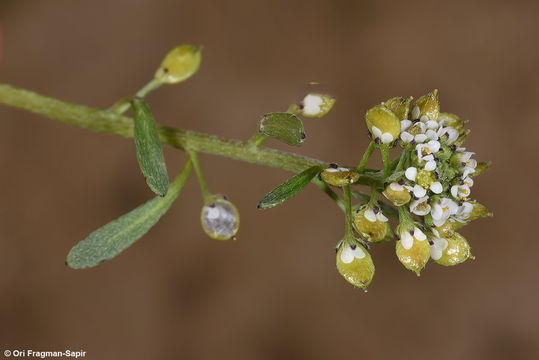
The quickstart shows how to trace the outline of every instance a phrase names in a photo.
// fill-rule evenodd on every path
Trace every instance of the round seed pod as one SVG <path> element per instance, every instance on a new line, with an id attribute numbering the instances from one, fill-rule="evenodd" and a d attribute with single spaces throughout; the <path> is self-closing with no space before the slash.
<path id="1" fill-rule="evenodd" d="M 401 206 L 408 203 L 411 199 L 411 196 L 408 190 L 403 186 L 396 182 L 393 182 L 387 186 L 383 192 L 383 195 L 389 200 L 396 206 Z"/>
<path id="2" fill-rule="evenodd" d="M 199 68 L 201 61 L 201 47 L 192 45 L 180 45 L 168 52 L 155 74 L 154 78 L 159 82 L 165 84 L 175 84 L 185 80 L 193 75 Z"/>
<path id="3" fill-rule="evenodd" d="M 410 110 L 410 105 L 413 97 L 406 98 L 398 97 L 394 97 L 384 102 L 383 105 L 393 112 L 400 120 L 408 119 L 408 115 Z"/>
<path id="4" fill-rule="evenodd" d="M 419 240 L 414 237 L 413 246 L 409 249 L 405 249 L 400 239 L 396 243 L 396 254 L 399 260 L 404 266 L 405 268 L 414 272 L 418 275 L 419 277 L 420 273 L 427 263 L 430 257 L 430 246 L 428 241 L 424 240 Z"/>
<path id="5" fill-rule="evenodd" d="M 452 236 L 444 238 L 447 243 L 447 245 L 444 244 L 441 257 L 435 260 L 438 264 L 446 266 L 451 266 L 459 264 L 471 258 L 472 259 L 474 258 L 471 253 L 471 249 L 468 243 L 465 238 L 461 235 L 459 233 L 455 232 Z"/>
<path id="6" fill-rule="evenodd" d="M 218 240 L 226 240 L 233 239 L 239 230 L 240 218 L 238 210 L 231 202 L 220 196 L 215 196 L 207 203 L 202 207 L 201 216 L 201 224 L 204 231 L 210 238 Z"/>
<path id="7" fill-rule="evenodd" d="M 373 209 L 367 206 L 356 210 L 353 215 L 353 223 L 356 230 L 366 240 L 370 242 L 379 242 L 384 241 L 387 237 L 391 235 L 391 230 L 386 218 L 379 209 Z"/>
<path id="8" fill-rule="evenodd" d="M 303 116 L 311 118 L 319 118 L 325 116 L 333 107 L 335 103 L 335 98 L 331 96 L 326 94 L 310 93 L 303 99 L 298 109 L 299 113 Z"/>
<path id="9" fill-rule="evenodd" d="M 354 183 L 358 180 L 360 175 L 354 170 L 347 168 L 337 166 L 339 165 L 332 164 L 331 166 L 323 170 L 320 174 L 320 178 L 325 182 L 330 185 L 340 187 L 345 185 L 349 185 Z"/>
<path id="10" fill-rule="evenodd" d="M 379 139 L 379 141 L 385 144 L 390 144 L 396 139 L 397 139 L 400 133 L 400 120 L 393 112 L 383 105 L 377 105 L 366 112 L 365 119 L 367 127 L 374 139 Z"/>
<path id="11" fill-rule="evenodd" d="M 336 265 L 339 272 L 344 278 L 348 282 L 354 286 L 362 289 L 366 291 L 368 286 L 374 277 L 375 269 L 371 256 L 363 246 L 359 245 L 354 245 L 352 246 L 347 243 L 343 242 L 337 251 L 336 260 Z"/>

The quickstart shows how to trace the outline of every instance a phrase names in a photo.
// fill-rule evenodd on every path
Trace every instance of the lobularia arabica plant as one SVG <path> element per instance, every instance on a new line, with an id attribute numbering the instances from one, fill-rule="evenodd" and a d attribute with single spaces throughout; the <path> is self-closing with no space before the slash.
<path id="1" fill-rule="evenodd" d="M 416 99 L 395 97 L 372 107 L 364 114 L 370 141 L 357 166 L 343 166 L 261 146 L 270 137 L 293 146 L 300 146 L 307 138 L 301 117 L 316 118 L 325 116 L 335 104 L 335 99 L 327 94 L 309 93 L 299 103 L 289 106 L 288 111 L 271 113 L 263 116 L 254 135 L 246 141 L 224 139 L 214 136 L 157 125 L 144 98 L 147 94 L 163 85 L 183 82 L 196 73 L 201 63 L 201 48 L 190 45 L 181 45 L 171 50 L 165 57 L 151 81 L 133 96 L 121 100 L 110 109 L 100 110 L 72 104 L 6 85 L 0 84 L 0 103 L 24 109 L 57 120 L 85 128 L 134 138 L 135 152 L 141 171 L 149 187 L 157 196 L 128 213 L 98 229 L 72 248 L 67 257 L 67 265 L 76 269 L 92 267 L 117 255 L 143 236 L 170 207 L 181 192 L 192 170 L 196 173 L 202 194 L 201 227 L 209 237 L 218 240 L 235 239 L 240 223 L 238 208 L 224 196 L 210 192 L 197 154 L 202 152 L 292 171 L 298 173 L 262 197 L 258 204 L 258 209 L 267 209 L 285 202 L 312 182 L 329 196 L 344 213 L 344 235 L 336 245 L 336 265 L 340 274 L 352 285 L 366 290 L 376 272 L 368 249 L 375 244 L 395 241 L 396 256 L 405 268 L 419 275 L 430 260 L 449 267 L 473 258 L 468 241 L 456 231 L 476 219 L 491 215 L 486 208 L 470 197 L 475 177 L 487 168 L 490 163 L 478 163 L 463 145 L 469 133 L 465 127 L 466 121 L 453 114 L 441 112 L 436 90 Z M 186 152 L 187 160 L 178 176 L 170 183 L 161 144 L 171 145 Z M 374 150 L 380 150 L 383 164 L 381 169 L 366 168 Z M 131 107 L 133 119 L 123 116 Z M 368 192 L 360 192 L 359 187 L 367 188 Z"/>

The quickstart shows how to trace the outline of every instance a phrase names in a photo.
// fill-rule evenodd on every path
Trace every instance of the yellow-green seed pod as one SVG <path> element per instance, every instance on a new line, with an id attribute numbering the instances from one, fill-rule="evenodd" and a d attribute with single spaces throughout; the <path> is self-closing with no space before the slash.
<path id="1" fill-rule="evenodd" d="M 423 121 L 432 120 L 438 121 L 440 106 L 438 96 L 438 92 L 439 91 L 435 90 L 431 92 L 422 96 L 413 103 L 412 107 L 411 116 L 411 120 L 415 120 L 419 119 Z"/>
<path id="2" fill-rule="evenodd" d="M 349 185 L 355 183 L 359 178 L 359 174 L 355 170 L 347 168 L 341 167 L 335 164 L 331 164 L 328 168 L 324 169 L 320 174 L 320 178 L 325 182 L 330 185 L 340 187 L 345 185 Z"/>
<path id="3" fill-rule="evenodd" d="M 430 258 L 430 246 L 428 241 L 424 240 L 420 241 L 414 238 L 413 244 L 411 248 L 407 249 L 402 245 L 402 241 L 398 240 L 396 243 L 396 254 L 399 260 L 404 266 L 405 268 L 414 272 L 415 272 L 418 277 Z"/>
<path id="4" fill-rule="evenodd" d="M 406 204 L 411 200 L 411 196 L 408 190 L 402 185 L 396 182 L 393 182 L 388 185 L 383 192 L 383 195 L 389 200 L 396 206 L 400 206 Z"/>
<path id="5" fill-rule="evenodd" d="M 383 105 L 377 105 L 367 111 L 365 118 L 366 124 L 369 131 L 375 139 L 379 139 L 383 144 L 388 144 L 397 139 L 400 133 L 400 119 L 389 109 Z"/>
<path id="6" fill-rule="evenodd" d="M 349 244 L 343 242 L 337 252 L 336 259 L 336 265 L 339 272 L 344 278 L 348 282 L 354 286 L 365 290 L 366 291 L 374 276 L 375 268 L 371 256 L 363 246 L 359 245 L 350 246 Z"/>
<path id="7" fill-rule="evenodd" d="M 326 94 L 310 93 L 303 99 L 298 109 L 299 114 L 306 117 L 315 118 L 319 118 L 327 114 L 333 107 L 335 103 L 335 98 L 331 96 Z"/>
<path id="8" fill-rule="evenodd" d="M 374 209 L 368 206 L 356 210 L 353 215 L 353 223 L 356 230 L 366 240 L 370 242 L 381 242 L 391 235 L 391 230 L 386 216 L 377 208 Z"/>
<path id="9" fill-rule="evenodd" d="M 459 222 L 452 222 L 448 220 L 449 221 L 444 222 L 441 226 L 435 227 L 434 228 L 439 234 L 442 238 L 449 237 L 453 235 L 455 231 L 455 227 L 454 224 Z"/>
<path id="10" fill-rule="evenodd" d="M 384 102 L 383 105 L 393 112 L 400 120 L 408 119 L 412 97 L 406 98 L 398 97 L 394 97 Z"/>
<path id="11" fill-rule="evenodd" d="M 455 232 L 452 236 L 442 239 L 438 239 L 439 241 L 435 242 L 435 245 L 441 247 L 441 257 L 433 256 L 433 258 L 438 264 L 446 266 L 451 266 L 459 264 L 467 260 L 467 259 L 474 258 L 471 253 L 471 249 L 468 243 L 464 237 L 458 233 Z"/>
<path id="12" fill-rule="evenodd" d="M 175 84 L 183 81 L 195 74 L 199 67 L 201 62 L 201 47 L 192 45 L 181 45 L 174 48 L 166 55 L 157 71 L 156 72 L 154 77 L 156 81 L 165 84 Z"/>
<path id="13" fill-rule="evenodd" d="M 215 196 L 203 206 L 201 213 L 201 221 L 202 227 L 205 232 L 210 238 L 218 240 L 225 240 L 234 239 L 239 229 L 240 219 L 239 213 L 236 207 L 224 197 L 220 196 Z"/>

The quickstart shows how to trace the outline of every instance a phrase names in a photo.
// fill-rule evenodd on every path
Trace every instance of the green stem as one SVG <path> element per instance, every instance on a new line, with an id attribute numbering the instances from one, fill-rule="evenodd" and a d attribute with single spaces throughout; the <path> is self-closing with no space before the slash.
<path id="1" fill-rule="evenodd" d="M 369 205 L 372 206 L 376 206 L 376 205 L 378 202 L 378 192 L 374 186 L 371 190 L 371 195 L 369 201 Z"/>
<path id="2" fill-rule="evenodd" d="M 395 169 L 395 173 L 396 172 L 402 171 L 407 157 L 409 153 L 409 149 L 405 149 L 401 154 L 399 158 L 399 160 Z"/>
<path id="3" fill-rule="evenodd" d="M 389 151 L 389 146 L 385 145 L 380 145 L 380 150 L 384 167 L 384 178 L 388 177 L 390 172 L 391 166 L 390 156 Z"/>
<path id="4" fill-rule="evenodd" d="M 258 131 L 248 140 L 248 142 L 253 148 L 257 148 L 261 146 L 261 145 L 270 137 Z"/>
<path id="5" fill-rule="evenodd" d="M 376 147 L 376 143 L 372 140 L 371 140 L 360 161 L 358 165 L 357 170 L 360 174 L 364 172 L 367 164 L 373 152 Z"/>
<path id="6" fill-rule="evenodd" d="M 334 200 L 341 210 L 345 211 L 345 205 L 342 199 L 340 199 L 338 195 L 324 182 L 320 180 L 315 177 L 312 181 L 319 188 L 332 199 Z"/>
<path id="7" fill-rule="evenodd" d="M 200 187 L 200 188 L 204 203 L 208 203 L 209 202 L 211 197 L 211 193 L 210 193 L 201 168 L 197 153 L 194 151 L 188 150 L 188 154 L 191 161 L 196 174 Z"/>
<path id="8" fill-rule="evenodd" d="M 353 220 L 352 212 L 351 193 L 349 184 L 342 187 L 343 190 L 345 210 L 345 240 L 346 238 L 350 244 L 354 241 L 355 237 L 353 233 L 353 228 L 352 224 Z"/>
<path id="9" fill-rule="evenodd" d="M 162 83 L 154 79 L 153 79 L 140 89 L 135 95 L 135 96 L 144 98 L 148 93 L 160 87 Z M 129 109 L 131 105 L 128 99 L 124 99 L 117 104 L 110 110 L 117 114 L 122 114 Z"/>
<path id="10" fill-rule="evenodd" d="M 399 206 L 398 209 L 399 218 L 399 222 L 402 224 L 413 224 L 413 219 L 411 215 L 408 211 L 406 206 Z"/>

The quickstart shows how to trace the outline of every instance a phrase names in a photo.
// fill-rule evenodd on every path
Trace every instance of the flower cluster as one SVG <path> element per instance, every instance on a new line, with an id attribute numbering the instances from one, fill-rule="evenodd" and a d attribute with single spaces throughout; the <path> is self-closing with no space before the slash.
<path id="1" fill-rule="evenodd" d="M 455 231 L 474 219 L 492 215 L 485 207 L 470 198 L 473 179 L 488 167 L 489 163 L 479 163 L 473 158 L 474 154 L 462 146 L 469 133 L 465 128 L 466 121 L 453 114 L 440 112 L 437 90 L 415 99 L 409 98 L 393 98 L 368 110 L 365 118 L 372 140 L 381 151 L 384 159 L 383 184 L 382 193 L 398 210 L 398 225 L 392 230 L 378 202 L 376 186 L 370 186 L 373 193 L 368 203 L 358 207 L 354 213 L 353 224 L 357 235 L 345 237 L 338 245 L 339 256 L 337 266 L 342 275 L 355 286 L 365 289 L 374 275 L 374 264 L 368 259 L 373 268 L 365 271 L 365 257 L 350 256 L 352 249 L 361 254 L 367 253 L 369 243 L 381 242 L 396 237 L 396 254 L 401 263 L 408 269 L 419 275 L 430 259 L 444 266 L 456 265 L 472 257 L 468 241 Z M 358 269 L 363 269 L 371 278 L 367 281 L 364 276 L 349 274 L 355 261 Z M 399 147 L 403 150 L 393 162 L 389 158 L 389 149 L 393 147 Z M 370 179 L 376 177 L 373 173 L 362 175 L 359 167 L 357 173 Z M 347 271 L 343 273 L 344 263 Z"/>

